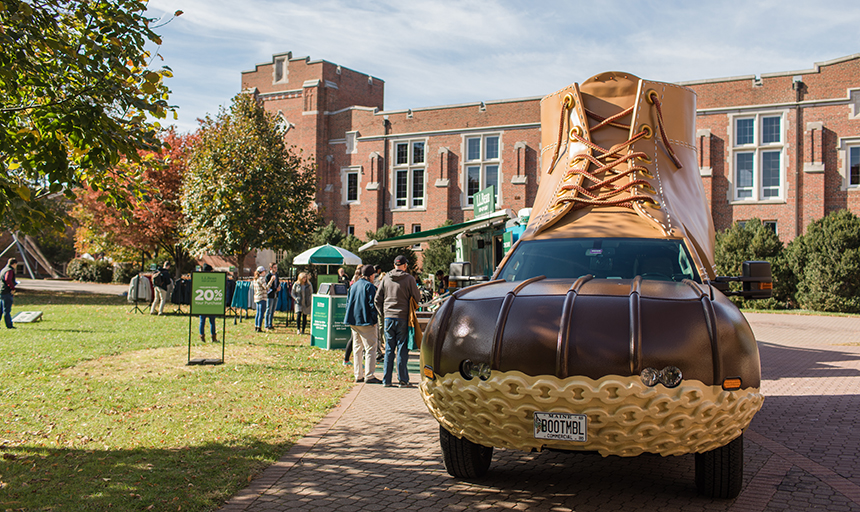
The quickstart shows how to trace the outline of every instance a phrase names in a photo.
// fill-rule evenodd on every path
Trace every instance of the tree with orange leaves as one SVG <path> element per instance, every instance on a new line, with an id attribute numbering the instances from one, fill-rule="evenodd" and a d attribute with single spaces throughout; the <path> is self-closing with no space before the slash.
<path id="1" fill-rule="evenodd" d="M 166 147 L 159 153 L 145 152 L 141 154 L 142 160 L 150 164 L 143 167 L 143 185 L 146 191 L 142 200 L 134 202 L 130 193 L 129 199 L 133 206 L 127 210 L 118 210 L 105 201 L 104 192 L 89 188 L 80 191 L 72 215 L 80 223 L 76 235 L 76 246 L 79 251 L 105 255 L 120 261 L 135 261 L 144 258 L 164 255 L 175 263 L 174 267 L 178 273 L 189 260 L 189 255 L 179 242 L 183 217 L 180 200 L 181 188 L 191 146 L 196 138 L 196 134 L 178 134 L 170 130 L 163 133 L 161 138 Z"/>

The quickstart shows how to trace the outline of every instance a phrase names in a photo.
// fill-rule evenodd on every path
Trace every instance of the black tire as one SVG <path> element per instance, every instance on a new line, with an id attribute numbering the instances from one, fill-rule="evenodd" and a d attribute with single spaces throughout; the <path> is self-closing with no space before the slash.
<path id="1" fill-rule="evenodd" d="M 695 477 L 697 489 L 700 494 L 710 498 L 729 499 L 737 497 L 741 490 L 743 478 L 743 434 L 726 445 L 704 453 L 695 453 Z"/>
<path id="2" fill-rule="evenodd" d="M 440 442 L 445 467 L 449 474 L 457 478 L 468 479 L 475 479 L 484 476 L 488 471 L 492 458 L 493 448 L 476 444 L 464 438 L 458 438 L 440 426 Z"/>

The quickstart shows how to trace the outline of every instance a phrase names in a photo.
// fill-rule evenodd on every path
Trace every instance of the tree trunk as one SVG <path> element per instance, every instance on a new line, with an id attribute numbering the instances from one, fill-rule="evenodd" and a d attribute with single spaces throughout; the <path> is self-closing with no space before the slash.
<path id="1" fill-rule="evenodd" d="M 246 252 L 234 254 L 237 260 L 237 270 L 239 278 L 244 277 L 244 261 L 247 255 L 251 251 L 244 251 Z"/>

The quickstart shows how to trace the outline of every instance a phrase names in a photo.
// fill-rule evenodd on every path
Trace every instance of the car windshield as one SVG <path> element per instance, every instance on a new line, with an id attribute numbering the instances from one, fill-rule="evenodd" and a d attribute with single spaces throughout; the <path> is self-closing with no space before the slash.
<path id="1" fill-rule="evenodd" d="M 534 240 L 520 242 L 497 276 L 508 281 L 520 281 L 542 275 L 548 278 L 561 278 L 574 279 L 590 273 L 596 278 L 617 279 L 632 279 L 639 274 L 645 279 L 681 282 L 684 278 L 701 282 L 682 240 L 619 238 L 576 238 L 568 239 Z"/>

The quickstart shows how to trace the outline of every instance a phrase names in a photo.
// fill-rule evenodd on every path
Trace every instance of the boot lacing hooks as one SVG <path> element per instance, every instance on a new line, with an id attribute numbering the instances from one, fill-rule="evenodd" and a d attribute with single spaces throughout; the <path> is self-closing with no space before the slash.
<path id="1" fill-rule="evenodd" d="M 640 130 L 629 139 L 608 149 L 602 147 L 585 138 L 579 126 L 574 126 L 569 133 L 570 138 L 590 148 L 597 156 L 586 153 L 575 155 L 571 161 L 572 167 L 562 180 L 568 182 L 578 175 L 588 179 L 593 184 L 586 186 L 575 184 L 565 184 L 560 187 L 557 196 L 556 209 L 565 203 L 574 202 L 574 210 L 592 206 L 618 206 L 632 208 L 634 202 L 644 202 L 659 208 L 659 204 L 651 197 L 630 191 L 634 187 L 640 187 L 654 193 L 654 189 L 648 181 L 643 179 L 632 180 L 621 186 L 617 186 L 615 182 L 637 171 L 647 176 L 651 175 L 647 168 L 635 164 L 621 172 L 617 166 L 633 159 L 640 158 L 647 160 L 647 154 L 643 152 L 635 152 L 620 156 L 622 152 L 627 151 L 636 141 L 653 136 L 653 131 L 648 125 L 643 125 Z M 630 132 L 630 126 L 617 121 L 633 112 L 634 106 L 607 118 L 585 109 L 587 116 L 599 122 L 590 131 L 594 131 L 609 126 Z M 662 113 L 659 100 L 654 90 L 648 93 L 648 101 L 656 106 L 658 126 L 672 161 L 679 169 L 681 166 L 670 146 L 663 127 Z M 560 126 L 564 126 L 564 111 L 569 107 L 565 101 Z M 589 173 L 589 164 L 593 164 L 597 168 Z M 588 162 L 580 168 L 575 167 L 579 162 Z M 575 191 L 574 195 L 565 195 L 570 191 Z M 631 194 L 620 197 L 624 193 Z M 597 176 L 602 173 L 604 177 Z"/>

